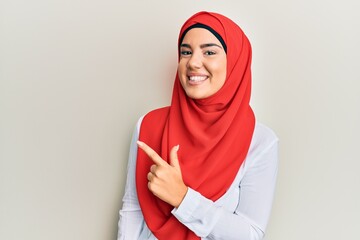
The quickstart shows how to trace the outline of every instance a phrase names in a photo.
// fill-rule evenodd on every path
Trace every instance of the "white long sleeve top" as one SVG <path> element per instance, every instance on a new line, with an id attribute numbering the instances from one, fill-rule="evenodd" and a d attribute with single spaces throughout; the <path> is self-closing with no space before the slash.
<path id="1" fill-rule="evenodd" d="M 189 188 L 184 198 L 179 207 L 172 210 L 172 214 L 183 224 L 191 230 L 202 239 L 251 240 L 257 240 L 263 238 L 271 210 L 276 182 L 277 171 L 278 167 L 278 138 L 272 130 L 264 125 L 257 122 L 255 128 L 250 147 L 246 158 L 239 170 L 231 186 L 223 196 L 214 202 L 206 198 L 196 191 Z M 138 200 L 137 196 L 135 180 L 137 152 L 137 144 L 142 118 L 140 118 L 136 126 L 131 142 L 128 163 L 127 179 L 123 199 L 123 206 L 119 213 L 120 217 L 119 221 L 118 240 L 134 240 L 138 239 L 143 240 L 147 239 L 152 240 L 156 239 L 145 223 Z"/>

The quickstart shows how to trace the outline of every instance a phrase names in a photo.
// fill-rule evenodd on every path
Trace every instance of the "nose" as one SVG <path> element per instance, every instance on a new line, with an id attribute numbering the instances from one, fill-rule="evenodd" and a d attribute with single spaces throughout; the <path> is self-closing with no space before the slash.
<path id="1" fill-rule="evenodd" d="M 197 52 L 193 52 L 187 64 L 187 67 L 191 69 L 198 69 L 202 67 L 202 55 Z"/>

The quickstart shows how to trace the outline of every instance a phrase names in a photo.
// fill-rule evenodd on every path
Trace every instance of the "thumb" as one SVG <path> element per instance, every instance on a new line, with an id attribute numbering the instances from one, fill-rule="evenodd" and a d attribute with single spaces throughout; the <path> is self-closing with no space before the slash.
<path id="1" fill-rule="evenodd" d="M 178 157 L 177 153 L 179 149 L 179 145 L 177 145 L 173 147 L 170 152 L 170 165 L 181 171 L 178 159 Z"/>

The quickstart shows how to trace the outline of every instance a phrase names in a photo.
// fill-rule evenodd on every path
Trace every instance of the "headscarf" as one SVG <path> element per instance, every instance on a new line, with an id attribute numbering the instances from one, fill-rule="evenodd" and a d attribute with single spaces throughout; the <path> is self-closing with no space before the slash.
<path id="1" fill-rule="evenodd" d="M 178 40 L 178 46 L 180 46 L 184 33 L 192 26 L 199 23 L 207 26 L 218 34 L 226 45 L 227 62 L 225 83 L 220 90 L 211 96 L 204 99 L 192 99 L 187 96 L 181 85 L 178 74 L 176 75 L 173 90 L 171 106 L 152 111 L 145 116 L 141 124 L 139 140 L 145 142 L 159 154 L 164 160 L 168 161 L 170 149 L 179 143 L 180 147 L 178 154 L 183 180 L 186 185 L 212 201 L 219 199 L 227 190 L 234 180 L 248 152 L 254 129 L 255 117 L 249 104 L 251 89 L 251 46 L 248 39 L 238 25 L 228 18 L 220 14 L 207 12 L 199 12 L 188 19 L 181 28 Z M 155 196 L 148 190 L 148 184 L 147 175 L 153 162 L 141 149 L 137 154 L 136 185 L 139 202 L 146 224 L 155 236 L 159 239 L 173 240 L 182 239 L 200 239 L 195 234 L 176 219 L 171 212 L 173 207 Z"/>

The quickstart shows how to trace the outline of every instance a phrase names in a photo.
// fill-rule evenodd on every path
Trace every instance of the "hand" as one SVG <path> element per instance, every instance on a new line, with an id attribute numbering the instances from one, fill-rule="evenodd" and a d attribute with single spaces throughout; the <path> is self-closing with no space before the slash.
<path id="1" fill-rule="evenodd" d="M 158 155 L 154 150 L 144 143 L 140 141 L 136 142 L 140 148 L 150 157 L 154 163 L 151 167 L 147 177 L 149 181 L 148 186 L 149 190 L 156 196 L 162 200 L 168 203 L 174 207 L 178 207 L 182 201 L 185 196 L 187 191 L 187 187 L 184 183 L 182 177 L 180 166 L 178 160 L 177 152 L 179 148 L 179 145 L 173 147 L 170 152 L 170 165 Z"/>

